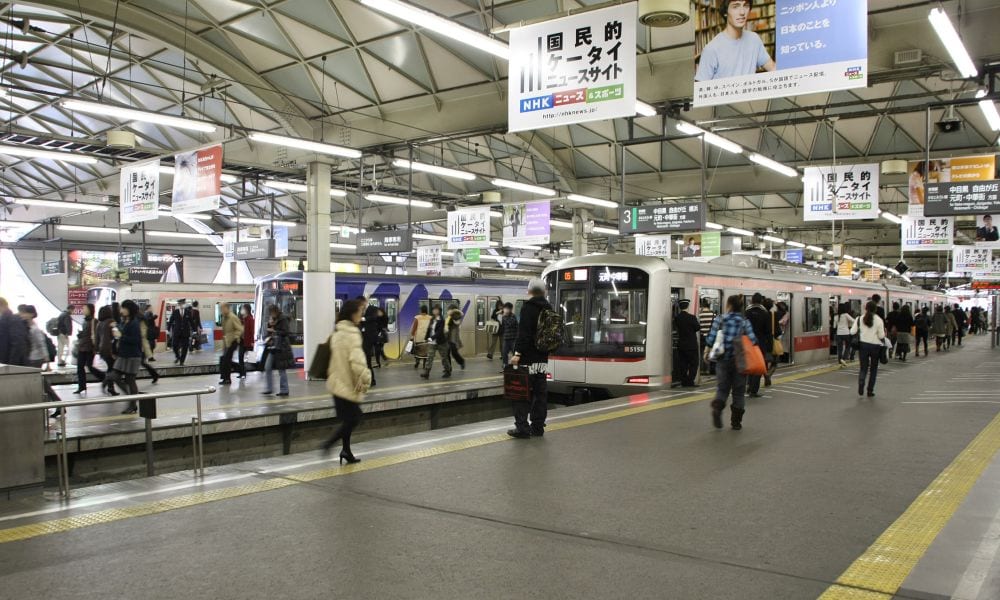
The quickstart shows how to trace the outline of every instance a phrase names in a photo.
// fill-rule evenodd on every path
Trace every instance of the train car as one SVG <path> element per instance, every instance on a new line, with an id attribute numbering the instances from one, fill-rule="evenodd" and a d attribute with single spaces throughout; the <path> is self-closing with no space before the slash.
<path id="1" fill-rule="evenodd" d="M 487 324 L 497 299 L 512 302 L 518 312 L 526 296 L 527 279 L 521 277 L 491 278 L 432 277 L 377 274 L 336 274 L 331 310 L 338 311 L 345 301 L 361 296 L 368 298 L 368 303 L 384 310 L 388 319 L 389 339 L 384 351 L 390 359 L 401 358 L 408 339 L 412 322 L 422 306 L 448 308 L 459 307 L 466 316 L 461 327 L 463 355 L 470 356 L 487 352 L 489 341 Z M 259 357 L 263 350 L 266 322 L 265 312 L 270 305 L 275 304 L 289 317 L 293 349 L 297 362 L 301 365 L 303 358 L 303 271 L 291 271 L 262 277 L 256 280 L 256 331 L 255 354 Z"/>
<path id="2" fill-rule="evenodd" d="M 895 301 L 918 308 L 945 300 L 943 294 L 926 290 L 762 268 L 756 257 L 743 257 L 741 266 L 615 254 L 570 258 L 552 264 L 543 271 L 550 302 L 562 313 L 565 323 L 564 345 L 550 357 L 550 382 L 553 393 L 617 396 L 650 391 L 671 386 L 674 349 L 672 322 L 680 299 L 690 299 L 695 314 L 701 299 L 706 299 L 718 315 L 728 295 L 741 294 L 748 298 L 757 291 L 789 307 L 789 325 L 782 338 L 787 352 L 784 363 L 807 364 L 830 360 L 832 343 L 830 325 L 836 306 L 847 301 L 857 310 L 872 294 L 879 293 L 888 307 Z"/>

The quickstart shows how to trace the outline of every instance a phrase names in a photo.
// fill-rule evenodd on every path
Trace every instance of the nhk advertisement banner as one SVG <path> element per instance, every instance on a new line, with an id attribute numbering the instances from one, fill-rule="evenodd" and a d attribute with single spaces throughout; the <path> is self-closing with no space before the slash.
<path id="1" fill-rule="evenodd" d="M 221 201 L 222 145 L 214 145 L 194 151 L 174 155 L 175 165 L 172 194 L 172 213 L 181 214 L 215 210 L 219 208 Z"/>
<path id="2" fill-rule="evenodd" d="M 871 219 L 879 217 L 878 199 L 879 195 L 879 164 L 861 164 L 832 167 L 807 167 L 803 178 L 804 194 L 804 207 L 803 220 L 808 221 Z"/>
<path id="3" fill-rule="evenodd" d="M 698 234 L 687 234 L 681 237 L 683 243 L 680 247 L 680 257 L 683 259 L 706 259 L 715 258 L 721 256 L 721 232 L 703 232 Z"/>
<path id="4" fill-rule="evenodd" d="M 431 245 L 427 246 L 420 246 L 416 248 L 417 266 L 417 270 L 422 272 L 431 271 L 440 271 L 442 268 L 442 255 L 443 247 L 440 245 Z"/>
<path id="5" fill-rule="evenodd" d="M 479 206 L 475 207 L 463 208 L 448 212 L 448 249 L 471 248 L 488 248 L 490 240 L 490 208 L 486 206 Z"/>
<path id="6" fill-rule="evenodd" d="M 635 254 L 639 256 L 650 256 L 670 258 L 672 252 L 671 248 L 672 240 L 670 235 L 643 235 L 635 238 Z"/>
<path id="7" fill-rule="evenodd" d="M 954 219 L 949 217 L 915 217 L 907 215 L 902 217 L 901 232 L 901 247 L 904 252 L 911 251 L 929 251 L 952 250 L 954 243 Z"/>
<path id="8" fill-rule="evenodd" d="M 965 183 L 982 182 L 998 179 L 996 155 L 972 156 L 913 161 L 908 162 L 909 179 L 908 184 L 909 214 L 913 216 L 939 216 L 949 208 L 947 198 L 940 198 L 938 193 L 933 200 L 941 206 L 927 207 L 927 194 L 925 188 L 925 174 L 927 185 L 954 183 Z"/>
<path id="9" fill-rule="evenodd" d="M 550 201 L 525 202 L 503 205 L 503 241 L 504 245 L 515 244 L 548 244 L 550 239 Z"/>
<path id="10" fill-rule="evenodd" d="M 467 249 L 460 249 L 453 252 L 452 258 L 453 266 L 456 267 L 464 267 L 468 268 L 475 267 L 480 267 L 481 263 L 481 250 L 478 248 L 469 248 Z"/>
<path id="11" fill-rule="evenodd" d="M 159 159 L 137 165 L 122 167 L 120 173 L 119 205 L 120 209 L 120 224 L 126 224 L 137 223 L 156 219 L 158 215 L 159 193 Z"/>
<path id="12" fill-rule="evenodd" d="M 636 52 L 637 4 L 631 2 L 620 5 L 518 28 L 511 30 L 508 84 L 508 130 L 514 132 L 584 122 L 634 116 L 636 103 Z"/>
<path id="13" fill-rule="evenodd" d="M 953 250 L 953 259 L 952 270 L 959 272 L 982 274 L 988 273 L 991 269 L 992 265 L 992 249 L 973 246 L 955 246 Z"/>
<path id="14" fill-rule="evenodd" d="M 868 74 L 867 17 L 868 3 L 861 0 L 698 0 L 695 4 L 695 59 L 694 106 L 705 106 L 855 88 L 866 87 Z"/>

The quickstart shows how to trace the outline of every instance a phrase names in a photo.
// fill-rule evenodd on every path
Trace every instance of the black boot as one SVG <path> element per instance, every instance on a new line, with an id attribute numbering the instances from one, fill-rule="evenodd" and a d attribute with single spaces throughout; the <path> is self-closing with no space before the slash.
<path id="1" fill-rule="evenodd" d="M 733 407 L 731 410 L 731 426 L 733 430 L 742 430 L 742 419 L 746 409 L 737 408 Z"/>
<path id="2" fill-rule="evenodd" d="M 712 404 L 712 418 L 713 424 L 715 428 L 720 429 L 723 427 L 722 418 L 722 407 L 713 401 Z"/>

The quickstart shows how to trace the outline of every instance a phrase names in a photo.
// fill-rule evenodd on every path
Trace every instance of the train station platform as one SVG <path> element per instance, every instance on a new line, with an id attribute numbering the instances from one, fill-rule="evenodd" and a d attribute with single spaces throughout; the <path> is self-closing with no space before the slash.
<path id="1" fill-rule="evenodd" d="M 743 431 L 713 430 L 709 417 L 710 390 L 675 390 L 552 409 L 545 437 L 514 441 L 506 436 L 507 418 L 353 444 L 360 464 L 342 467 L 315 451 L 210 469 L 202 480 L 187 472 L 75 490 L 69 504 L 52 499 L 20 499 L 0 506 L 0 597 L 89 598 L 115 597 L 350 598 L 825 598 L 958 598 L 980 600 L 1000 598 L 1000 457 L 999 354 L 984 337 L 968 338 L 963 347 L 881 367 L 875 399 L 856 395 L 856 367 L 780 373 L 762 398 L 749 400 Z"/>

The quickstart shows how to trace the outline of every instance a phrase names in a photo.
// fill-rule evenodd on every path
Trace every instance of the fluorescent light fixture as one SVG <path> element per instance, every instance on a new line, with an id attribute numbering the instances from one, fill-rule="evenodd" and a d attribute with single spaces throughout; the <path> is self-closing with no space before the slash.
<path id="1" fill-rule="evenodd" d="M 573 254 L 573 250 L 568 248 L 560 248 L 559 250 L 559 254 L 566 255 L 571 255 Z"/>
<path id="2" fill-rule="evenodd" d="M 641 116 L 648 117 L 656 116 L 658 114 L 656 109 L 652 106 L 638 99 L 635 106 L 636 113 Z"/>
<path id="3" fill-rule="evenodd" d="M 734 227 L 728 227 L 727 231 L 734 234 L 742 236 L 751 237 L 755 235 L 752 231 Z"/>
<path id="4" fill-rule="evenodd" d="M 530 257 L 513 257 L 514 262 L 537 264 L 541 264 L 545 262 L 541 259 Z"/>
<path id="5" fill-rule="evenodd" d="M 538 251 L 542 250 L 542 247 L 534 245 L 522 244 L 506 244 L 505 247 L 508 248 L 520 249 L 534 251 Z"/>
<path id="6" fill-rule="evenodd" d="M 844 253 L 843 258 L 847 260 L 853 260 L 851 261 L 857 260 L 854 256 L 845 254 Z"/>
<path id="7" fill-rule="evenodd" d="M 69 110 L 99 115 L 125 121 L 137 121 L 166 126 L 179 129 L 184 129 L 207 133 L 215 132 L 217 128 L 215 124 L 203 121 L 140 110 L 102 103 L 70 99 L 62 101 L 62 106 Z"/>
<path id="8" fill-rule="evenodd" d="M 809 245 L 805 247 L 807 249 L 814 252 L 819 252 L 819 253 L 823 252 L 823 249 L 817 246 Z"/>
<path id="9" fill-rule="evenodd" d="M 110 207 L 106 205 L 61 201 L 37 199 L 21 198 L 11 198 L 10 201 L 15 204 L 26 206 L 33 206 L 71 210 L 77 210 L 89 212 L 104 212 L 108 211 Z"/>
<path id="10" fill-rule="evenodd" d="M 359 229 L 358 227 L 347 225 L 331 225 L 330 230 L 333 232 L 345 232 L 349 234 L 365 233 L 368 230 L 364 229 Z"/>
<path id="11" fill-rule="evenodd" d="M 607 208 L 617 208 L 618 204 L 617 202 L 590 197 L 577 194 L 568 194 L 567 199 L 571 201 L 586 204 Z"/>
<path id="12" fill-rule="evenodd" d="M 572 222 L 563 221 L 559 220 L 550 220 L 550 226 L 555 228 L 570 229 L 574 228 Z"/>
<path id="13" fill-rule="evenodd" d="M 433 208 L 433 204 L 427 201 L 415 199 L 409 199 L 400 197 L 381 195 L 383 194 L 368 194 L 364 197 L 371 202 L 387 204 L 401 205 L 403 206 L 410 205 L 415 208 Z"/>
<path id="14" fill-rule="evenodd" d="M 509 180 L 495 178 L 491 180 L 491 184 L 498 187 L 502 187 L 550 197 L 558 195 L 555 191 L 547 188 Z"/>
<path id="15" fill-rule="evenodd" d="M 350 244 L 340 243 L 334 242 L 329 244 L 330 248 L 333 249 L 347 250 L 356 251 L 356 245 Z"/>
<path id="16" fill-rule="evenodd" d="M 939 7 L 934 7 L 927 16 L 944 47 L 949 53 L 959 73 L 965 78 L 973 78 L 978 75 L 978 71 L 959 35 L 947 14 Z"/>
<path id="17" fill-rule="evenodd" d="M 683 121 L 679 121 L 676 126 L 678 130 L 689 135 L 696 135 L 704 136 L 705 142 L 725 150 L 732 153 L 741 154 L 744 149 L 736 143 L 710 132 L 704 130 L 692 124 Z"/>
<path id="18" fill-rule="evenodd" d="M 412 162 L 402 159 L 395 159 L 392 164 L 396 167 L 405 168 L 417 171 L 425 172 L 442 176 L 460 179 L 468 181 L 472 181 L 476 179 L 476 175 L 468 172 L 419 162 Z"/>
<path id="19" fill-rule="evenodd" d="M 282 220 L 271 220 L 263 218 L 259 218 L 240 216 L 239 219 L 240 224 L 265 225 L 269 225 L 289 227 L 294 227 L 299 224 L 295 222 Z M 235 222 L 238 218 L 235 216 L 230 216 L 229 219 Z"/>
<path id="20" fill-rule="evenodd" d="M 779 237 L 768 235 L 762 235 L 760 239 L 771 242 L 775 244 L 785 244 L 785 240 Z"/>
<path id="21" fill-rule="evenodd" d="M 498 218 L 502 219 L 503 217 L 503 213 L 499 211 L 495 211 L 491 210 L 490 213 L 490 217 L 493 218 Z"/>
<path id="22" fill-rule="evenodd" d="M 606 227 L 597 226 L 592 229 L 593 233 L 615 236 L 621 235 L 620 234 L 619 230 Z"/>
<path id="23" fill-rule="evenodd" d="M 834 256 L 834 251 L 832 250 L 828 250 L 827 249 L 826 254 L 830 256 Z"/>
<path id="24" fill-rule="evenodd" d="M 683 240 L 679 239 L 674 241 L 675 245 L 682 246 L 683 246 L 684 242 Z"/>
<path id="25" fill-rule="evenodd" d="M 158 216 L 162 217 L 166 217 L 181 218 L 179 217 L 201 220 L 211 220 L 214 215 L 199 213 L 181 213 L 175 214 L 171 212 L 169 208 L 166 209 L 162 208 L 158 212 Z"/>
<path id="26" fill-rule="evenodd" d="M 709 222 L 705 221 L 705 227 L 709 229 L 718 230 L 723 230 L 724 226 L 721 225 L 713 222 Z"/>
<path id="27" fill-rule="evenodd" d="M 422 233 L 413 233 L 412 236 L 414 239 L 418 239 L 432 241 L 448 241 L 448 238 L 445 236 L 430 234 Z"/>
<path id="28" fill-rule="evenodd" d="M 0 145 L 0 154 L 22 157 L 23 158 L 38 158 L 66 162 L 84 164 L 97 164 L 98 160 L 93 157 L 70 152 L 48 150 L 44 150 L 30 147 L 9 145 Z"/>
<path id="29" fill-rule="evenodd" d="M 299 183 L 274 180 L 265 180 L 262 185 L 269 188 L 298 193 L 304 193 L 308 190 L 307 185 Z M 347 197 L 347 192 L 340 189 L 331 188 L 329 193 L 331 197 Z"/>
<path id="30" fill-rule="evenodd" d="M 63 231 L 86 233 L 93 233 L 117 235 L 129 235 L 129 231 L 125 229 L 102 227 L 71 225 L 57 225 L 57 229 Z"/>
<path id="31" fill-rule="evenodd" d="M 986 120 L 993 131 L 1000 131 L 1000 115 L 993 100 L 987 99 L 979 100 L 979 106 Z M 980 90 L 976 95 L 977 98 L 983 98 L 988 93 L 984 90 Z"/>
<path id="32" fill-rule="evenodd" d="M 361 0 L 362 4 L 376 10 L 387 14 L 399 21 L 417 26 L 489 53 L 505 60 L 509 59 L 510 52 L 506 43 L 461 25 L 449 19 L 406 3 L 395 0 Z"/>
<path id="33" fill-rule="evenodd" d="M 236 183 L 240 179 L 237 176 L 223 173 L 220 178 L 223 183 L 230 184 Z"/>
<path id="34" fill-rule="evenodd" d="M 902 219 L 898 216 L 894 214 L 887 211 L 880 211 L 880 216 L 885 219 L 896 224 L 902 224 Z"/>
<path id="35" fill-rule="evenodd" d="M 261 132 L 250 132 L 247 137 L 253 141 L 282 146 L 324 154 L 356 159 L 361 157 L 362 153 L 357 150 L 340 146 L 297 138 L 270 134 Z"/>
<path id="36" fill-rule="evenodd" d="M 152 237 L 168 238 L 187 239 L 195 238 L 196 239 L 204 239 L 207 234 L 179 232 L 173 231 L 145 231 L 146 235 Z"/>
<path id="37" fill-rule="evenodd" d="M 796 169 L 789 167 L 771 159 L 757 153 L 751 153 L 747 156 L 751 161 L 782 174 L 791 177 L 798 177 L 799 173 Z"/>

